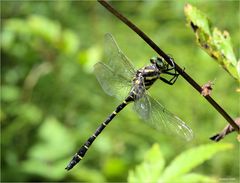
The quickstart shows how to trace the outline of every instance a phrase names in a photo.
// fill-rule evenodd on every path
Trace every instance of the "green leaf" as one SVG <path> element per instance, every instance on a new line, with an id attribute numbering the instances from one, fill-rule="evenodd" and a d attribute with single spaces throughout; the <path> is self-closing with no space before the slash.
<path id="1" fill-rule="evenodd" d="M 216 48 L 216 51 L 213 51 L 214 56 L 218 59 L 218 61 L 222 66 L 225 70 L 234 76 L 240 76 L 240 73 L 238 73 L 237 68 L 237 60 L 234 54 L 231 42 L 231 38 L 228 32 L 226 31 L 225 30 L 222 34 L 221 31 L 216 28 L 214 28 L 213 33 L 213 37 L 212 42 L 213 40 L 213 44 Z"/>
<path id="2" fill-rule="evenodd" d="M 184 8 L 185 14 L 187 18 L 187 21 L 193 24 L 194 25 L 199 26 L 197 27 L 203 31 L 201 32 L 205 32 L 204 33 L 209 35 L 211 34 L 210 29 L 210 25 L 211 23 L 206 15 L 196 8 L 190 5 L 191 4 L 186 4 Z"/>
<path id="3" fill-rule="evenodd" d="M 199 44 L 202 49 L 206 52 L 233 77 L 239 81 L 240 81 L 240 71 L 238 70 L 237 61 L 235 54 L 234 54 L 231 42 L 231 38 L 228 32 L 226 31 L 222 32 L 215 27 L 212 27 L 210 22 L 206 15 L 202 12 L 189 4 L 187 4 L 184 9 L 188 24 L 190 25 L 195 33 L 197 43 Z"/>
<path id="4" fill-rule="evenodd" d="M 174 178 L 179 177 L 191 171 L 192 169 L 201 164 L 205 161 L 211 158 L 218 152 L 222 151 L 227 150 L 233 147 L 232 144 L 222 144 L 218 143 L 220 144 L 212 144 L 204 145 L 194 148 L 191 149 L 184 152 L 175 158 L 171 163 L 165 170 L 161 179 L 164 182 L 171 182 Z"/>
<path id="5" fill-rule="evenodd" d="M 158 144 L 154 144 L 151 149 L 147 152 L 145 158 L 143 162 L 134 169 L 136 170 L 130 170 L 128 177 L 128 182 L 132 183 L 145 182 L 156 182 L 161 174 L 165 164 L 165 161 L 160 150 L 160 148 Z"/>

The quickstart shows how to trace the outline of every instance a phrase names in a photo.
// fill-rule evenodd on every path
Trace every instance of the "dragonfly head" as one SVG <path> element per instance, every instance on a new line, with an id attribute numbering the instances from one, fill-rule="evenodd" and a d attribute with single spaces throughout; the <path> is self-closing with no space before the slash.
<path id="1" fill-rule="evenodd" d="M 168 68 L 168 66 L 164 59 L 160 57 L 152 57 L 150 60 L 151 63 L 155 65 L 156 65 L 159 70 L 164 70 Z"/>

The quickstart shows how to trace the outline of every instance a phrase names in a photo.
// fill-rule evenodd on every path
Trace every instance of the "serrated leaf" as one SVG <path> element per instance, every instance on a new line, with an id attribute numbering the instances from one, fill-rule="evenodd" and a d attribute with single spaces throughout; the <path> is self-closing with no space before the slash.
<path id="1" fill-rule="evenodd" d="M 145 182 L 156 182 L 161 174 L 165 164 L 165 161 L 160 150 L 160 148 L 158 144 L 154 144 L 151 149 L 147 152 L 145 158 L 143 162 L 134 169 L 136 170 L 130 170 L 128 177 L 128 182 L 132 183 Z"/>
<path id="2" fill-rule="evenodd" d="M 190 25 L 195 33 L 197 43 L 199 44 L 201 48 L 205 51 L 220 65 L 233 77 L 239 81 L 240 81 L 240 72 L 238 72 L 237 64 L 237 60 L 235 54 L 234 54 L 231 42 L 231 38 L 228 32 L 226 31 L 221 32 L 221 31 L 214 27 L 212 27 L 210 22 L 206 15 L 202 12 L 196 8 L 189 4 L 187 4 L 184 9 L 188 24 Z"/>
<path id="3" fill-rule="evenodd" d="M 231 43 L 231 38 L 228 32 L 224 30 L 222 34 L 221 31 L 216 28 L 214 28 L 213 33 L 213 41 L 219 51 L 220 51 L 225 55 L 227 60 L 231 61 L 232 66 L 237 64 L 237 60 L 233 51 Z"/>
<path id="4" fill-rule="evenodd" d="M 232 45 L 231 42 L 231 38 L 228 32 L 227 31 L 223 31 L 223 33 L 219 30 L 216 28 L 214 28 L 213 33 L 213 40 L 212 38 L 213 44 L 216 48 L 216 50 L 213 50 L 213 53 L 215 53 L 215 56 L 224 69 L 231 74 L 236 78 L 240 76 L 237 70 L 237 60 L 233 51 Z"/>
<path id="5" fill-rule="evenodd" d="M 197 28 L 200 29 L 205 33 L 210 35 L 211 34 L 210 31 L 210 24 L 211 24 L 207 16 L 199 10 L 191 5 L 190 4 L 186 4 L 184 8 L 184 11 L 187 18 L 188 22 L 192 22 L 194 26 L 195 25 L 199 27 Z"/>
<path id="6" fill-rule="evenodd" d="M 177 177 L 179 177 L 191 171 L 192 169 L 201 164 L 205 161 L 211 158 L 218 152 L 222 151 L 227 150 L 233 147 L 233 145 L 231 144 L 209 144 L 205 145 L 202 145 L 198 147 L 194 148 L 191 149 L 184 152 L 175 158 L 171 163 L 165 170 L 162 177 L 161 176 L 161 181 L 166 182 L 168 182 L 172 180 Z"/>

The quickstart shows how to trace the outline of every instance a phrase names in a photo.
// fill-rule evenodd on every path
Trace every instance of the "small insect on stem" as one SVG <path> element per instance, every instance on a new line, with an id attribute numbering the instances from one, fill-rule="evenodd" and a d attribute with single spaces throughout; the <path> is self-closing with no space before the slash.
<path id="1" fill-rule="evenodd" d="M 210 95 L 212 91 L 213 88 L 212 87 L 214 84 L 215 79 L 214 81 L 209 81 L 200 88 L 202 88 L 201 95 L 206 96 Z"/>

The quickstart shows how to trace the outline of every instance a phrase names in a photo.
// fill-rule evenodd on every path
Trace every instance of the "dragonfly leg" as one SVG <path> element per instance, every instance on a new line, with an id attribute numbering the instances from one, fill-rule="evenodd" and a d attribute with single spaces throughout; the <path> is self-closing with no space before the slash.
<path id="1" fill-rule="evenodd" d="M 167 78 L 161 77 L 159 79 L 166 83 L 170 85 L 173 85 L 176 81 L 179 75 L 178 73 L 173 73 L 166 71 L 165 70 L 163 74 L 167 74 L 173 76 L 170 80 L 165 79 Z"/>
<path id="2" fill-rule="evenodd" d="M 167 69 L 163 70 L 162 73 L 165 74 L 174 75 L 178 75 L 177 71 L 176 71 L 175 67 L 169 67 L 169 63 Z"/>
<path id="3" fill-rule="evenodd" d="M 179 74 L 175 72 L 175 73 L 170 72 L 166 71 L 164 71 L 163 74 L 173 75 L 174 76 L 179 75 Z"/>
<path id="4" fill-rule="evenodd" d="M 170 84 L 168 85 L 172 85 L 176 82 L 176 78 L 173 82 L 172 79 L 175 78 L 177 77 L 174 77 L 170 80 L 168 80 L 162 77 L 158 78 L 165 83 Z"/>
<path id="5" fill-rule="evenodd" d="M 175 68 L 171 68 L 169 69 L 168 69 L 162 72 L 164 73 L 161 74 L 165 74 L 173 76 L 170 80 L 167 79 L 163 77 L 160 77 L 159 79 L 166 83 L 170 85 L 173 85 L 176 81 L 179 75 L 180 74 L 176 72 L 176 70 L 173 71 L 175 72 L 169 72 Z"/>
<path id="6" fill-rule="evenodd" d="M 169 81 L 173 84 L 174 84 L 178 78 L 179 74 L 178 74 L 174 75 L 174 77 Z"/>

